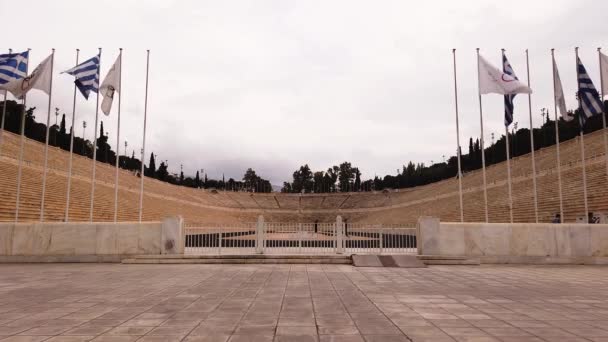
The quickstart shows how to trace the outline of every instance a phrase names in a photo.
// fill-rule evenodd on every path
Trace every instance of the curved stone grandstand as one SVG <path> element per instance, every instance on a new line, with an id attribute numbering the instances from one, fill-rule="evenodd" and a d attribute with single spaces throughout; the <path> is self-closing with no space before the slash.
<path id="1" fill-rule="evenodd" d="M 421 215 L 439 216 L 442 221 L 459 221 L 458 182 L 456 178 L 414 188 L 370 193 L 300 194 L 258 194 L 203 190 L 182 187 L 146 178 L 143 220 L 154 221 L 170 215 L 182 215 L 187 222 L 217 224 L 254 221 L 261 213 L 268 221 L 285 222 L 332 222 L 338 214 L 350 222 L 414 224 Z M 19 221 L 39 221 L 44 157 L 44 144 L 26 138 L 25 147 Z M 579 138 L 560 144 L 561 155 L 565 222 L 572 222 L 584 214 Z M 606 177 L 602 130 L 585 135 L 589 210 L 595 212 L 608 211 L 608 184 Z M 0 221 L 13 221 L 15 213 L 16 185 L 20 137 L 5 131 L 0 159 Z M 549 222 L 559 210 L 558 181 L 555 146 L 536 151 L 539 214 L 541 222 Z M 63 221 L 65 210 L 69 152 L 49 146 L 49 167 L 45 204 L 45 221 Z M 515 222 L 534 222 L 533 190 L 531 172 L 531 158 L 529 154 L 512 159 L 513 203 Z M 70 214 L 70 221 L 89 221 L 91 159 L 74 154 Z M 505 162 L 487 167 L 490 222 L 509 222 L 509 213 Z M 109 164 L 97 163 L 94 222 L 113 221 L 114 180 L 115 168 Z M 484 222 L 483 182 L 481 170 L 465 173 L 463 180 L 465 222 Z M 118 221 L 136 221 L 138 217 L 140 178 L 128 171 L 120 169 Z"/>

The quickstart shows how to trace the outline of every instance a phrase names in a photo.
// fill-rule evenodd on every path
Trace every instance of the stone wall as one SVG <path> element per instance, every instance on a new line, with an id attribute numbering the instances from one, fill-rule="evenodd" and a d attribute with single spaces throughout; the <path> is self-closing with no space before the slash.
<path id="1" fill-rule="evenodd" d="M 135 222 L 113 223 L 0 223 L 0 262 L 120 262 L 124 256 L 143 254 L 176 254 L 183 253 L 182 224 L 181 217 L 167 219 L 162 222 L 149 222 L 139 223 Z"/>
<path id="2" fill-rule="evenodd" d="M 427 217 L 421 217 L 418 223 L 418 253 L 424 255 L 455 256 L 463 256 L 479 258 L 482 263 L 537 263 L 541 264 L 552 263 L 581 264 L 608 264 L 608 224 L 579 224 L 481 223 L 442 223 L 437 218 Z"/>

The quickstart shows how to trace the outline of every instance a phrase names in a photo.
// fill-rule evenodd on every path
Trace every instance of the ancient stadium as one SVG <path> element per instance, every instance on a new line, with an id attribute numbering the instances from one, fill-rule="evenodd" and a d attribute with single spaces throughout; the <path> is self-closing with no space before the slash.
<path id="1" fill-rule="evenodd" d="M 170 215 L 181 215 L 186 223 L 217 224 L 255 222 L 260 214 L 269 222 L 335 222 L 337 214 L 352 223 L 414 225 L 420 216 L 433 216 L 447 222 L 460 222 L 458 183 L 456 178 L 414 188 L 373 192 L 317 194 L 302 194 L 227 192 L 219 190 L 195 189 L 173 185 L 146 177 L 143 206 L 143 221 L 158 221 Z M 45 144 L 26 139 L 20 206 L 19 221 L 39 221 Z M 573 139 L 560 144 L 563 190 L 564 222 L 580 221 L 584 214 L 579 139 Z M 608 188 L 606 184 L 603 129 L 585 136 L 589 210 L 596 213 L 605 211 L 608 206 Z M 550 222 L 559 211 L 556 145 L 536 151 L 539 222 Z M 69 152 L 50 146 L 45 212 L 45 222 L 62 222 L 65 211 Z M 14 222 L 20 136 L 4 131 L 0 179 L 0 221 Z M 531 222 L 535 221 L 532 181 L 532 168 L 530 153 L 511 159 L 514 222 Z M 69 221 L 89 221 L 91 159 L 74 154 Z M 509 222 L 506 166 L 504 162 L 488 166 L 487 171 L 489 222 Z M 93 222 L 113 222 L 114 180 L 115 169 L 111 164 L 97 162 L 97 171 Z M 464 222 L 485 222 L 482 171 L 464 172 L 463 181 Z M 140 177 L 120 168 L 119 183 L 118 221 L 137 221 Z"/>

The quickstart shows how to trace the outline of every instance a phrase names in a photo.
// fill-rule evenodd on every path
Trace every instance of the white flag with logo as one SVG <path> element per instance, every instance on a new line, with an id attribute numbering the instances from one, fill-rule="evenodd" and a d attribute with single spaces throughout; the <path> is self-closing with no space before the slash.
<path id="1" fill-rule="evenodd" d="M 121 66 L 121 56 L 119 56 L 112 67 L 108 72 L 105 78 L 100 87 L 100 94 L 104 97 L 101 105 L 101 109 L 105 115 L 109 115 L 111 110 L 112 105 L 115 94 L 118 94 L 120 97 L 120 88 Z"/>
<path id="2" fill-rule="evenodd" d="M 602 53 L 600 53 L 600 64 L 601 76 L 603 81 L 603 85 L 602 94 L 604 96 L 608 95 L 608 56 Z"/>
<path id="3" fill-rule="evenodd" d="M 14 79 L 0 86 L 0 89 L 5 89 L 12 93 L 16 98 L 21 99 L 30 89 L 38 89 L 50 96 L 51 88 L 52 66 L 53 56 L 52 54 L 44 60 L 27 76 L 20 79 Z"/>
<path id="4" fill-rule="evenodd" d="M 522 93 L 530 94 L 533 91 L 525 84 L 516 79 L 512 76 L 505 73 L 489 63 L 486 59 L 479 55 L 479 94 L 488 94 L 492 93 L 506 95 Z"/>
<path id="5" fill-rule="evenodd" d="M 553 59 L 554 81 L 555 82 L 554 87 L 554 91 L 555 101 L 562 117 L 566 121 L 570 121 L 574 119 L 574 114 L 567 111 L 565 100 L 562 84 L 555 59 Z"/>

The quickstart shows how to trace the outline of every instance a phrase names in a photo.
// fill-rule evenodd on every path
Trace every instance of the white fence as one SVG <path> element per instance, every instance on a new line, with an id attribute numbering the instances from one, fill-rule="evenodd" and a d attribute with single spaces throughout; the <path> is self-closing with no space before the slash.
<path id="1" fill-rule="evenodd" d="M 190 223 L 185 226 L 185 253 L 199 255 L 218 255 L 267 254 L 315 254 L 416 254 L 416 228 L 405 225 L 372 225 L 343 223 L 339 220 L 335 223 L 285 223 L 265 222 L 261 220 L 256 223 L 214 225 Z"/>

